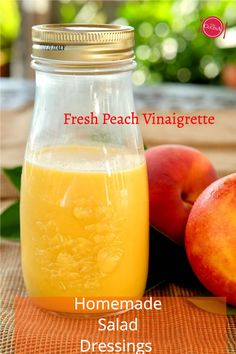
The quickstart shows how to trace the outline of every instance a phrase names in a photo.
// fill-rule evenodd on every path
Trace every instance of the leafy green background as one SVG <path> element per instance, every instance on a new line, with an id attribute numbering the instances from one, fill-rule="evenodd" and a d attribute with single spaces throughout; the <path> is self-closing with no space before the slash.
<path id="1" fill-rule="evenodd" d="M 225 63 L 229 62 L 236 61 L 236 52 L 235 48 L 223 49 L 219 48 L 216 40 L 209 38 L 198 32 L 198 29 L 201 23 L 200 20 L 212 15 L 220 17 L 225 25 L 227 21 L 229 27 L 236 26 L 236 1 L 196 1 L 183 0 L 179 1 L 151 1 L 129 2 L 124 3 L 118 10 L 118 15 L 127 19 L 129 25 L 135 27 L 136 43 L 136 57 L 139 69 L 145 73 L 145 82 L 156 82 L 165 81 L 176 82 L 209 83 L 216 84 L 220 83 L 220 73 Z M 174 49 L 175 44 L 177 47 L 176 56 Z"/>
<path id="2" fill-rule="evenodd" d="M 79 22 L 104 23 L 112 21 L 119 24 L 132 25 L 135 29 L 135 53 L 138 66 L 133 76 L 133 81 L 136 86 L 145 83 L 170 82 L 177 82 L 221 84 L 221 73 L 227 63 L 236 62 L 236 48 L 219 48 L 219 39 L 212 39 L 205 36 L 198 30 L 201 23 L 200 20 L 210 16 L 218 16 L 228 27 L 227 31 L 231 28 L 236 26 L 236 0 L 217 1 L 211 0 L 202 1 L 198 0 L 175 0 L 163 1 L 159 0 L 153 1 L 149 0 L 135 1 L 76 1 L 60 1 L 60 22 Z M 227 34 L 222 43 L 227 43 Z"/>

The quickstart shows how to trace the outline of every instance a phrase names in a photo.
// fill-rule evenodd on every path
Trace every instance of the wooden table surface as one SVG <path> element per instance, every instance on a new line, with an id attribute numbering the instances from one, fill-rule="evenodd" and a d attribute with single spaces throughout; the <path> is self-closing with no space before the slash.
<path id="1" fill-rule="evenodd" d="M 189 125 L 182 128 L 178 128 L 172 125 L 147 125 L 143 122 L 141 125 L 142 132 L 144 140 L 148 147 L 163 144 L 182 144 L 191 146 L 196 148 L 203 152 L 211 161 L 217 169 L 220 177 L 231 173 L 236 172 L 236 109 L 230 108 L 213 111 L 214 110 L 204 110 L 204 114 L 209 115 L 215 115 L 215 125 Z M 174 113 L 170 111 L 159 111 L 158 115 L 171 115 Z M 196 111 L 191 111 L 191 115 L 202 115 L 202 111 L 198 110 Z M 176 112 L 176 116 L 183 114 L 183 112 Z M 149 106 L 146 110 L 150 111 Z"/>
<path id="2" fill-rule="evenodd" d="M 191 85 L 166 84 L 135 89 L 135 101 L 139 117 L 144 112 L 154 112 L 159 115 L 171 115 L 174 113 L 182 115 L 215 115 L 215 125 L 190 125 L 180 128 L 172 125 L 146 125 L 142 120 L 140 125 L 142 132 L 144 142 L 148 147 L 161 144 L 183 144 L 195 147 L 202 151 L 212 161 L 218 172 L 219 176 L 223 176 L 231 173 L 236 172 L 236 91 L 229 90 L 221 87 L 214 87 Z M 2 92 L 6 92 L 6 100 L 3 99 L 3 107 L 1 111 L 1 148 L 2 154 L 1 167 L 13 167 L 18 165 L 22 165 L 27 137 L 31 121 L 33 105 L 33 93 L 34 83 L 26 81 L 15 82 L 11 80 L 4 80 Z M 1 189 L 2 193 L 1 198 L 5 200 L 18 197 L 18 194 L 13 186 L 11 186 L 5 176 L 1 173 L 0 177 Z M 14 100 L 9 99 L 14 93 Z M 9 97 L 9 90 L 13 90 Z M 17 84 L 20 88 L 17 92 Z"/>

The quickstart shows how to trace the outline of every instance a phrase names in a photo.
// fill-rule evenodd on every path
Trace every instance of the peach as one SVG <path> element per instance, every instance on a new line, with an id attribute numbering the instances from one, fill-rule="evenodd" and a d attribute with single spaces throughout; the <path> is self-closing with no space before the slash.
<path id="1" fill-rule="evenodd" d="M 225 297 L 229 304 L 236 305 L 236 173 L 235 173 L 218 180 L 210 185 L 199 197 L 192 208 L 187 225 L 185 243 L 187 255 L 193 270 L 196 275 L 205 287 L 216 296 Z"/>
<path id="2" fill-rule="evenodd" d="M 199 151 L 193 148 L 181 145 L 161 145 L 149 149 L 145 152 L 147 165 L 149 185 L 150 224 L 179 244 L 183 246 L 186 223 L 192 206 L 199 195 L 208 185 L 217 179 L 217 174 L 211 162 Z"/>

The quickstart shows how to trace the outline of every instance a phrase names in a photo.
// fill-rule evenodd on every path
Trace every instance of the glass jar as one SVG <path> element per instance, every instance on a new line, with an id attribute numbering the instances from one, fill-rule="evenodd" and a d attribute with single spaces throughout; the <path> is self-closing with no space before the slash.
<path id="1" fill-rule="evenodd" d="M 148 193 L 147 178 L 142 139 L 138 124 L 121 124 L 121 117 L 134 116 L 135 112 L 132 89 L 131 76 L 134 65 L 133 54 L 133 28 L 111 25 L 40 25 L 33 27 L 33 45 L 32 66 L 36 71 L 36 94 L 32 125 L 28 140 L 22 177 L 21 204 L 21 230 L 22 264 L 25 283 L 29 296 L 35 298 L 86 297 L 130 297 L 141 296 L 145 289 L 148 267 Z M 61 308 L 52 301 L 46 306 L 42 301 L 39 305 L 55 311 L 71 312 L 71 309 Z M 127 117 L 126 123 L 132 123 Z"/>

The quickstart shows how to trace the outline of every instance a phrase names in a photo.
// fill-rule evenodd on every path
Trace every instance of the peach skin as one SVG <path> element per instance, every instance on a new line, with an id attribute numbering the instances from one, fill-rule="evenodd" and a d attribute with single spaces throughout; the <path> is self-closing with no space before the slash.
<path id="1" fill-rule="evenodd" d="M 216 296 L 221 297 L 226 297 L 228 304 L 236 305 L 236 173 L 235 173 L 218 180 L 210 185 L 199 197 L 192 208 L 187 225 L 185 243 L 187 255 L 193 270 L 196 275 L 205 287 Z"/>
<path id="2" fill-rule="evenodd" d="M 150 224 L 179 244 L 183 246 L 184 240 L 185 228 L 190 211 L 195 201 L 202 191 L 211 183 L 217 179 L 217 174 L 211 162 L 198 150 L 190 147 L 179 145 L 160 145 L 147 150 L 145 155 L 146 157 L 149 185 Z"/>

